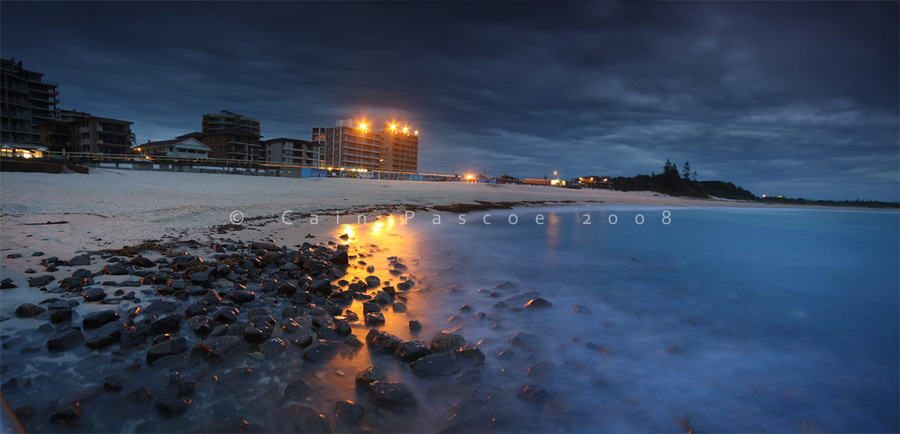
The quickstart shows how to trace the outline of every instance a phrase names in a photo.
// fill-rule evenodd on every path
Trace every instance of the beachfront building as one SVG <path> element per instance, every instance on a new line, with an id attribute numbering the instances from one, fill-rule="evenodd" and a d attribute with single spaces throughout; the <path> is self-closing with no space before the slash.
<path id="1" fill-rule="evenodd" d="M 40 143 L 52 152 L 68 153 L 75 152 L 114 154 L 126 154 L 133 143 L 134 139 L 131 129 L 133 122 L 103 117 L 93 116 L 89 113 L 66 110 L 64 118 L 50 120 L 38 125 Z"/>
<path id="2" fill-rule="evenodd" d="M 170 140 L 143 143 L 132 147 L 133 151 L 142 155 L 149 156 L 162 156 L 182 158 L 201 159 L 205 159 L 209 158 L 210 148 L 195 138 L 189 137 L 182 139 L 178 138 Z"/>
<path id="3" fill-rule="evenodd" d="M 277 138 L 261 142 L 261 151 L 262 159 L 267 162 L 274 163 L 316 167 L 320 167 L 319 150 L 319 145 L 306 140 L 283 138 Z"/>
<path id="4" fill-rule="evenodd" d="M 411 172 L 417 172 L 417 160 L 419 132 L 408 125 L 397 122 L 386 123 L 380 131 L 372 128 L 367 121 L 337 120 L 335 127 L 314 127 L 312 133 L 312 141 L 320 146 L 322 166 L 335 168 Z"/>
<path id="5" fill-rule="evenodd" d="M 42 123 L 56 119 L 58 114 L 57 108 L 58 102 L 58 84 L 45 80 L 42 73 L 30 70 L 24 69 L 21 61 L 17 62 L 13 59 L 0 59 L 0 141 L 7 143 L 36 144 L 41 142 L 38 127 Z"/>
<path id="6" fill-rule="evenodd" d="M 198 139 L 211 149 L 210 158 L 250 161 L 259 160 L 261 133 L 261 125 L 259 120 L 223 110 L 218 114 L 203 114 L 202 125 L 202 131 Z"/>

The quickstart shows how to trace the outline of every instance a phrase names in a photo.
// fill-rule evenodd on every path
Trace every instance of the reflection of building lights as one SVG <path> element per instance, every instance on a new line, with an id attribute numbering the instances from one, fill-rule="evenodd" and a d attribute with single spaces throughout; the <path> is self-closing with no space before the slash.
<path id="1" fill-rule="evenodd" d="M 380 232 L 383 227 L 383 223 L 381 222 L 377 222 L 373 224 L 372 231 L 375 234 L 381 233 Z"/>
<path id="2" fill-rule="evenodd" d="M 354 236 L 354 232 L 351 226 L 349 225 L 345 225 L 344 228 L 344 232 L 347 236 L 352 237 Z"/>
<path id="3" fill-rule="evenodd" d="M 389 216 L 388 221 L 388 227 L 393 227 L 394 225 L 394 218 L 393 216 Z"/>

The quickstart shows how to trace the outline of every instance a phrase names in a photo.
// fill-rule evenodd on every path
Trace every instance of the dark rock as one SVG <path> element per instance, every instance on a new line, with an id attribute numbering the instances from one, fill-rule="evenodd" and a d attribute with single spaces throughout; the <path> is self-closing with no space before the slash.
<path id="1" fill-rule="evenodd" d="M 370 288 L 376 288 L 381 284 L 381 280 L 377 276 L 371 275 L 369 275 L 364 279 L 369 289 Z"/>
<path id="2" fill-rule="evenodd" d="M 53 281 L 55 277 L 51 275 L 44 275 L 42 276 L 32 277 L 28 279 L 29 285 L 31 287 L 39 287 L 44 286 Z"/>
<path id="3" fill-rule="evenodd" d="M 26 422 L 31 419 L 34 415 L 36 411 L 35 407 L 30 405 L 26 405 L 15 409 L 14 412 L 17 418 L 21 421 Z"/>
<path id="4" fill-rule="evenodd" d="M 117 263 L 113 264 L 107 265 L 103 267 L 103 271 L 107 274 L 112 275 L 125 275 L 129 274 L 128 268 L 121 264 Z"/>
<path id="5" fill-rule="evenodd" d="M 252 302 L 257 297 L 253 291 L 245 291 L 241 290 L 239 291 L 235 291 L 231 293 L 230 297 L 234 303 L 238 304 L 242 304 Z"/>
<path id="6" fill-rule="evenodd" d="M 397 382 L 376 381 L 368 386 L 368 390 L 369 394 L 377 405 L 391 407 L 415 407 L 417 404 L 417 400 L 410 390 L 403 383 Z"/>
<path id="7" fill-rule="evenodd" d="M 150 305 L 143 309 L 143 314 L 146 316 L 157 316 L 166 313 L 170 313 L 175 311 L 178 306 L 176 302 L 167 301 L 163 300 L 154 300 Z"/>
<path id="8" fill-rule="evenodd" d="M 366 343 L 375 348 L 387 352 L 394 353 L 403 341 L 402 339 L 394 335 L 375 329 L 370 329 L 366 337 Z"/>
<path id="9" fill-rule="evenodd" d="M 268 358 L 274 358 L 284 353 L 286 349 L 287 345 L 286 341 L 280 338 L 273 338 L 265 341 L 261 347 L 260 350 L 261 353 Z"/>
<path id="10" fill-rule="evenodd" d="M 105 377 L 103 387 L 108 392 L 114 392 L 112 393 L 118 392 L 122 389 L 123 385 L 122 384 L 124 380 L 123 378 L 117 375 L 113 375 Z"/>
<path id="11" fill-rule="evenodd" d="M 74 403 L 58 408 L 50 417 L 51 422 L 58 424 L 71 425 L 81 416 L 82 412 L 81 406 L 79 402 L 74 402 Z"/>
<path id="12" fill-rule="evenodd" d="M 312 362 L 322 362 L 327 360 L 334 356 L 339 348 L 339 344 L 335 342 L 322 341 L 312 344 L 305 348 L 302 355 L 303 359 Z"/>
<path id="13" fill-rule="evenodd" d="M 392 307 L 395 312 L 397 312 L 402 313 L 407 311 L 407 308 L 405 304 L 401 302 L 398 301 L 393 303 Z"/>
<path id="14" fill-rule="evenodd" d="M 552 303 L 542 298 L 534 298 L 527 302 L 524 307 L 531 309 L 544 309 L 552 307 Z"/>
<path id="15" fill-rule="evenodd" d="M 364 409 L 360 406 L 351 401 L 345 400 L 335 402 L 335 419 L 347 425 L 354 425 L 361 421 L 361 420 L 364 415 Z"/>
<path id="16" fill-rule="evenodd" d="M 0 289 L 8 289 L 17 288 L 17 287 L 10 278 L 4 278 L 0 283 Z"/>
<path id="17" fill-rule="evenodd" d="M 137 405 L 144 405 L 149 404 L 152 400 L 152 394 L 149 388 L 145 386 L 142 386 L 137 389 L 130 392 L 124 396 L 124 401 L 127 403 Z"/>
<path id="18" fill-rule="evenodd" d="M 170 379 L 169 386 L 177 391 L 177 395 L 182 397 L 191 396 L 196 392 L 197 388 L 196 382 L 176 375 Z"/>
<path id="19" fill-rule="evenodd" d="M 204 316 L 210 311 L 210 307 L 203 303 L 198 302 L 193 304 L 189 306 L 185 309 L 185 317 L 189 319 L 196 316 Z"/>
<path id="20" fill-rule="evenodd" d="M 8 254 L 7 257 L 9 259 L 17 259 L 22 257 L 23 255 L 20 253 L 11 253 L 13 254 Z"/>
<path id="21" fill-rule="evenodd" d="M 69 260 L 68 263 L 69 266 L 85 266 L 90 265 L 90 257 L 87 255 L 78 255 Z"/>
<path id="22" fill-rule="evenodd" d="M 105 298 L 107 294 L 106 291 L 101 288 L 87 288 L 82 294 L 82 295 L 86 301 L 91 302 L 99 301 Z M 71 279 L 70 277 L 66 279 Z"/>
<path id="23" fill-rule="evenodd" d="M 336 265 L 343 266 L 347 266 L 349 263 L 349 256 L 346 250 L 342 249 L 335 251 L 333 255 L 328 260 Z"/>
<path id="24" fill-rule="evenodd" d="M 82 324 L 87 329 L 94 328 L 98 328 L 106 324 L 119 319 L 119 314 L 113 310 L 106 310 L 92 313 L 84 317 Z"/>
<path id="25" fill-rule="evenodd" d="M 284 394 L 287 399 L 299 400 L 301 401 L 306 399 L 310 397 L 311 388 L 302 380 L 296 380 L 296 381 L 289 383 L 285 388 Z"/>
<path id="26" fill-rule="evenodd" d="M 81 277 L 66 277 L 59 282 L 59 286 L 68 290 L 72 290 L 80 287 L 88 283 L 88 279 Z"/>
<path id="27" fill-rule="evenodd" d="M 437 352 L 448 351 L 453 350 L 465 344 L 465 340 L 463 336 L 442 331 L 433 337 L 430 347 L 432 351 Z"/>
<path id="28" fill-rule="evenodd" d="M 197 271 L 190 274 L 190 279 L 193 284 L 198 285 L 204 284 L 209 282 L 209 274 L 201 271 Z"/>
<path id="29" fill-rule="evenodd" d="M 156 335 L 168 333 L 173 334 L 179 332 L 181 320 L 181 315 L 174 314 L 158 320 L 151 324 L 150 333 L 152 335 Z"/>
<path id="30" fill-rule="evenodd" d="M 182 353 L 188 350 L 188 346 L 186 338 L 182 337 L 166 340 L 152 345 L 148 350 L 147 355 L 148 364 L 151 364 L 161 358 Z"/>
<path id="31" fill-rule="evenodd" d="M 320 415 L 313 415 L 302 418 L 296 425 L 296 433 L 331 433 L 333 432 L 327 419 L 324 415 L 318 414 Z"/>
<path id="32" fill-rule="evenodd" d="M 424 341 L 418 340 L 411 341 L 405 341 L 400 344 L 395 352 L 395 356 L 406 362 L 412 362 L 431 354 L 431 350 L 426 345 Z"/>
<path id="33" fill-rule="evenodd" d="M 237 314 L 233 308 L 223 308 L 216 312 L 212 320 L 222 323 L 230 324 L 237 321 Z"/>
<path id="34" fill-rule="evenodd" d="M 310 286 L 310 292 L 323 297 L 326 297 L 330 295 L 332 291 L 331 282 L 326 278 L 320 278 L 312 283 Z"/>
<path id="35" fill-rule="evenodd" d="M 365 370 L 358 373 L 355 378 L 356 385 L 362 387 L 366 387 L 372 383 L 379 381 L 386 381 L 387 379 L 386 375 L 378 368 L 373 366 L 368 368 Z"/>
<path id="36" fill-rule="evenodd" d="M 187 411 L 191 402 L 191 398 L 179 396 L 176 394 L 170 394 L 161 398 L 155 403 L 155 407 L 161 416 L 166 417 L 173 417 L 182 415 Z"/>
<path id="37" fill-rule="evenodd" d="M 206 336 L 210 334 L 212 330 L 212 323 L 208 316 L 204 315 L 191 317 L 187 321 L 188 325 L 195 334 L 199 336 Z"/>
<path id="38" fill-rule="evenodd" d="M 519 332 L 512 338 L 511 345 L 530 351 L 534 351 L 538 344 L 540 340 L 535 336 L 527 333 Z"/>
<path id="39" fill-rule="evenodd" d="M 519 391 L 517 395 L 518 398 L 524 401 L 535 404 L 542 404 L 546 400 L 548 395 L 546 391 L 540 388 L 535 387 L 530 385 L 527 385 Z"/>
<path id="40" fill-rule="evenodd" d="M 388 294 L 382 291 L 378 291 L 373 298 L 373 301 L 381 305 L 385 305 L 393 303 L 393 298 Z"/>
<path id="41" fill-rule="evenodd" d="M 46 309 L 42 307 L 33 304 L 27 303 L 23 303 L 16 308 L 15 313 L 17 317 L 24 318 L 30 318 L 38 315 L 46 311 Z"/>
<path id="42" fill-rule="evenodd" d="M 375 312 L 371 313 L 365 313 L 365 322 L 369 324 L 385 324 L 385 319 L 383 314 L 379 312 Z"/>
<path id="43" fill-rule="evenodd" d="M 243 337 L 245 341 L 252 345 L 258 345 L 265 341 L 268 337 L 265 331 L 258 327 L 252 325 L 245 328 L 243 333 Z"/>
<path id="44" fill-rule="evenodd" d="M 67 308 L 63 309 L 55 309 L 51 311 L 50 318 L 51 323 L 58 324 L 67 321 L 71 321 L 73 313 L 72 309 Z"/>
<path id="45" fill-rule="evenodd" d="M 474 345 L 470 344 L 466 344 L 455 349 L 454 352 L 458 359 L 476 366 L 484 365 L 485 356 L 481 350 Z"/>
<path id="46" fill-rule="evenodd" d="M 79 328 L 71 328 L 58 332 L 47 341 L 47 347 L 50 352 L 64 351 L 79 345 L 85 340 L 85 337 Z"/>
<path id="47" fill-rule="evenodd" d="M 233 359 L 246 354 L 248 347 L 246 343 L 240 338 L 236 336 L 220 336 L 222 337 L 209 338 L 197 343 L 192 353 L 203 356 L 206 360 L 212 363 L 217 363 L 228 360 Z"/>
<path id="48" fill-rule="evenodd" d="M 363 312 L 364 314 L 371 313 L 376 313 L 381 311 L 380 307 L 378 305 L 375 301 L 367 301 L 363 303 Z"/>
<path id="49" fill-rule="evenodd" d="M 138 256 L 127 261 L 127 265 L 134 265 L 139 266 L 145 268 L 151 268 L 155 266 L 155 263 L 151 260 L 142 256 Z"/>
<path id="50" fill-rule="evenodd" d="M 432 376 L 437 375 L 448 376 L 460 371 L 461 366 L 452 353 L 439 353 L 423 357 L 417 360 L 410 365 L 414 373 L 421 376 Z"/>
<path id="51" fill-rule="evenodd" d="M 421 331 L 422 327 L 422 325 L 420 321 L 416 320 L 410 320 L 409 323 L 409 328 L 411 332 L 415 334 Z"/>
<path id="52" fill-rule="evenodd" d="M 114 337 L 109 335 L 104 335 L 93 338 L 85 342 L 85 346 L 90 349 L 95 350 L 104 348 L 116 342 L 118 340 Z"/>
<path id="53" fill-rule="evenodd" d="M 267 242 L 253 242 L 250 247 L 254 250 L 278 251 L 281 251 L 281 248 L 277 245 L 273 243 Z"/>
<path id="54" fill-rule="evenodd" d="M 297 290 L 297 286 L 291 283 L 287 282 L 282 284 L 278 286 L 276 290 L 278 294 L 287 297 L 292 297 Z"/>
<path id="55" fill-rule="evenodd" d="M 320 340 L 329 341 L 338 341 L 339 337 L 337 333 L 334 329 L 326 327 L 318 329 L 318 335 Z"/>

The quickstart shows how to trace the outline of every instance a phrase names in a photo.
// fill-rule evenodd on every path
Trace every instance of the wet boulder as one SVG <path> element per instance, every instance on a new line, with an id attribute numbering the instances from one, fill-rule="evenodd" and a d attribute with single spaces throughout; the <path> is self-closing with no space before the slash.
<path id="1" fill-rule="evenodd" d="M 452 353 L 444 353 L 432 354 L 421 358 L 417 360 L 410 365 L 415 374 L 421 376 L 449 376 L 460 371 L 461 366 Z"/>
<path id="2" fill-rule="evenodd" d="M 182 337 L 166 340 L 154 344 L 148 349 L 147 356 L 148 365 L 161 358 L 168 356 L 180 354 L 188 350 L 188 346 L 186 338 Z"/>
<path id="3" fill-rule="evenodd" d="M 106 310 L 104 311 L 94 312 L 84 317 L 82 324 L 86 329 L 97 328 L 101 327 L 106 324 L 119 319 L 119 314 L 113 310 Z"/>
<path id="4" fill-rule="evenodd" d="M 418 340 L 412 340 L 410 341 L 405 341 L 400 344 L 394 354 L 398 358 L 407 362 L 413 362 L 423 357 L 431 354 L 431 350 L 426 345 L 424 341 Z"/>
<path id="5" fill-rule="evenodd" d="M 302 380 L 297 380 L 288 384 L 285 388 L 284 394 L 285 398 L 289 399 L 302 401 L 306 399 L 311 397 L 311 393 L 312 389 L 308 385 L 307 383 Z"/>
<path id="6" fill-rule="evenodd" d="M 440 352 L 453 350 L 465 344 L 465 340 L 463 336 L 456 334 L 441 331 L 433 337 L 430 347 L 433 352 Z"/>
<path id="7" fill-rule="evenodd" d="M 546 391 L 540 388 L 531 385 L 527 385 L 518 391 L 517 397 L 521 400 L 534 404 L 543 404 L 547 399 L 548 395 Z"/>
<path id="8" fill-rule="evenodd" d="M 327 419 L 324 415 L 318 414 L 320 415 L 313 415 L 302 418 L 296 425 L 296 433 L 333 433 L 332 429 Z"/>
<path id="9" fill-rule="evenodd" d="M 394 353 L 403 341 L 401 338 L 386 332 L 375 329 L 370 329 L 365 339 L 367 344 L 376 349 L 387 352 Z"/>
<path id="10" fill-rule="evenodd" d="M 356 385 L 359 387 L 367 387 L 371 384 L 378 381 L 386 381 L 387 379 L 386 375 L 378 368 L 373 366 L 368 368 L 365 370 L 358 373 L 355 378 Z"/>
<path id="11" fill-rule="evenodd" d="M 534 298 L 528 301 L 523 307 L 534 310 L 541 309 L 546 309 L 551 307 L 552 303 L 542 298 L 538 297 L 539 298 Z"/>
<path id="12" fill-rule="evenodd" d="M 40 306 L 35 305 L 30 303 L 23 303 L 16 308 L 15 313 L 17 317 L 24 318 L 30 318 L 38 315 L 46 311 L 46 309 Z"/>
<path id="13" fill-rule="evenodd" d="M 32 277 L 28 279 L 29 287 L 41 287 L 46 285 L 55 280 L 55 277 L 51 275 L 44 275 L 42 276 Z"/>
<path id="14" fill-rule="evenodd" d="M 59 331 L 49 338 L 47 342 L 47 347 L 49 351 L 54 352 L 64 351 L 70 349 L 79 345 L 85 341 L 85 336 L 79 328 L 71 328 Z"/>
<path id="15" fill-rule="evenodd" d="M 417 399 L 404 383 L 398 382 L 377 381 L 368 385 L 368 391 L 370 396 L 377 405 L 392 408 L 409 408 L 417 406 Z"/>
<path id="16" fill-rule="evenodd" d="M 175 417 L 184 414 L 188 409 L 191 402 L 191 398 L 184 396 L 180 396 L 176 394 L 169 394 L 156 401 L 155 406 L 156 409 L 159 414 L 164 417 Z"/>
<path id="17" fill-rule="evenodd" d="M 89 302 L 94 302 L 99 301 L 105 298 L 107 294 L 106 291 L 101 288 L 93 287 L 95 288 L 88 288 L 82 293 L 82 297 Z"/>
<path id="18" fill-rule="evenodd" d="M 228 335 L 230 336 L 224 336 L 206 339 L 197 343 L 193 350 L 193 353 L 201 356 L 211 363 L 218 363 L 236 358 L 246 354 L 249 347 L 240 337 Z"/>
<path id="19" fill-rule="evenodd" d="M 360 421 L 364 415 L 364 410 L 360 405 L 348 400 L 343 400 L 335 403 L 335 419 L 347 425 L 354 425 Z"/>
<path id="20" fill-rule="evenodd" d="M 466 344 L 455 349 L 454 353 L 459 360 L 472 365 L 477 366 L 483 365 L 485 360 L 485 356 L 481 350 L 474 345 L 470 344 Z"/>

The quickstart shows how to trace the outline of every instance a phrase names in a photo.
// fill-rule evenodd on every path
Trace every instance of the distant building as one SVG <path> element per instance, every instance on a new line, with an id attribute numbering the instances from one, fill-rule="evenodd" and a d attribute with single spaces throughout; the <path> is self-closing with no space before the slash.
<path id="1" fill-rule="evenodd" d="M 163 156 L 184 158 L 201 159 L 209 158 L 210 148 L 201 142 L 194 138 L 179 138 L 171 140 L 150 142 L 133 146 L 134 151 L 143 155 L 150 156 Z"/>
<path id="2" fill-rule="evenodd" d="M 266 162 L 316 167 L 320 167 L 319 145 L 310 141 L 297 139 L 278 138 L 267 140 L 262 142 L 261 153 Z"/>
<path id="3" fill-rule="evenodd" d="M 397 123 L 386 123 L 380 131 L 372 129 L 366 121 L 337 120 L 335 127 L 314 127 L 312 133 L 312 141 L 320 146 L 320 158 L 323 166 L 338 168 L 410 172 L 418 172 L 417 160 L 419 132 L 411 127 Z"/>
<path id="4" fill-rule="evenodd" d="M 219 114 L 209 114 L 203 115 L 202 124 L 202 132 L 198 139 L 211 149 L 210 156 L 212 158 L 251 161 L 259 160 L 261 133 L 261 125 L 259 120 L 222 110 Z"/>
<path id="5" fill-rule="evenodd" d="M 93 116 L 89 113 L 65 110 L 61 110 L 60 119 L 55 119 L 42 123 L 39 127 L 40 143 L 46 147 L 52 152 L 76 152 L 114 154 L 126 154 L 133 143 L 134 139 L 131 129 L 133 122 L 108 118 Z"/>
<path id="6" fill-rule="evenodd" d="M 13 59 L 0 59 L 0 141 L 7 143 L 27 143 L 36 144 L 40 142 L 39 125 L 57 118 L 58 93 L 58 84 L 45 80 L 42 73 L 24 69 L 21 61 L 17 62 Z"/>

